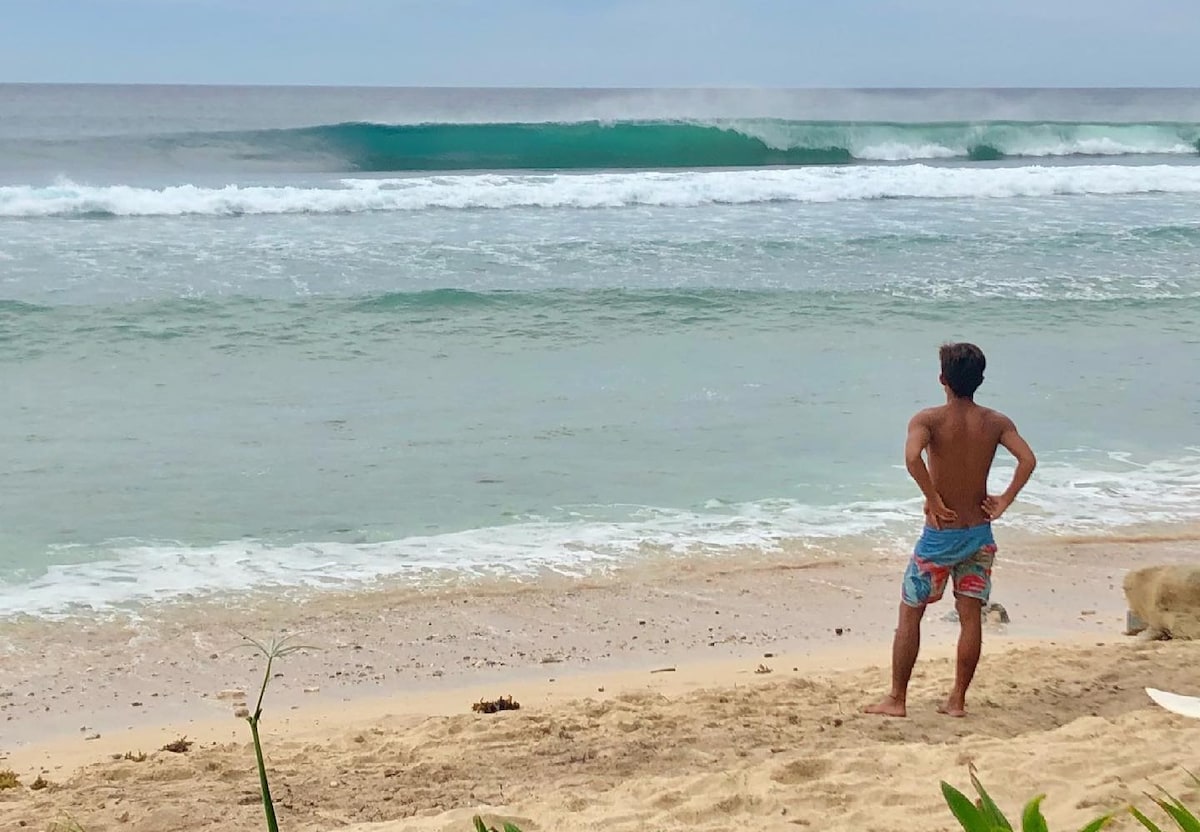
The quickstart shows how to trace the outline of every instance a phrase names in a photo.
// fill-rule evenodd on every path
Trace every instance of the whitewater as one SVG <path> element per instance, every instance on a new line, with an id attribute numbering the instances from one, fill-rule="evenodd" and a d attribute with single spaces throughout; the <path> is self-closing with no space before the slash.
<path id="1" fill-rule="evenodd" d="M 0 186 L 0 216 L 18 217 L 235 215 L 391 211 L 419 211 L 431 209 L 612 208 L 631 206 L 692 207 L 780 202 L 827 202 L 886 199 L 998 199 L 1057 195 L 1200 194 L 1200 166 L 1145 165 L 1136 167 L 1108 165 L 969 169 L 907 166 L 670 173 L 666 172 L 532 175 L 481 175 L 340 180 L 335 187 L 258 186 L 230 185 L 215 189 L 184 185 L 154 189 L 125 186 L 86 186 L 65 180 L 48 187 Z"/>

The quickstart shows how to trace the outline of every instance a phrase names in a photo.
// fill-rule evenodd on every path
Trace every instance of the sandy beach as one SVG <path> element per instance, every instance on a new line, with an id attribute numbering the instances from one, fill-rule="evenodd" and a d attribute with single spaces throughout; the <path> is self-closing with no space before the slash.
<path id="1" fill-rule="evenodd" d="M 281 821 L 286 829 L 466 830 L 474 813 L 517 821 L 525 830 L 727 828 L 954 829 L 937 788 L 942 778 L 966 789 L 970 762 L 1007 807 L 1044 790 L 1051 824 L 1077 824 L 1159 785 L 1195 796 L 1186 786 L 1200 727 L 1153 707 L 1144 686 L 1200 693 L 1191 643 L 1143 643 L 1124 636 L 1123 574 L 1146 563 L 1188 562 L 1197 540 L 1193 529 L 1175 529 L 1119 538 L 1038 540 L 1007 537 L 993 598 L 1007 607 L 1011 624 L 989 623 L 969 719 L 954 722 L 934 713 L 949 680 L 956 627 L 945 603 L 930 609 L 907 721 L 885 720 L 858 712 L 884 689 L 900 559 L 892 553 L 849 552 L 844 558 L 794 552 L 662 561 L 587 582 L 550 579 L 522 586 L 501 583 L 422 593 L 397 590 L 313 597 L 303 604 L 197 604 L 162 609 L 154 618 L 5 624 L 1 750 L 26 786 L 42 775 L 49 788 L 0 791 L 3 827 L 39 829 L 68 816 L 88 831 L 257 829 L 262 819 L 248 729 L 232 710 L 261 680 L 262 661 L 237 647 L 238 633 L 288 633 L 314 648 L 285 658 L 267 695 L 262 731 Z M 473 714 L 472 702 L 514 695 L 519 712 Z M 186 754 L 158 750 L 183 735 L 195 743 Z"/>

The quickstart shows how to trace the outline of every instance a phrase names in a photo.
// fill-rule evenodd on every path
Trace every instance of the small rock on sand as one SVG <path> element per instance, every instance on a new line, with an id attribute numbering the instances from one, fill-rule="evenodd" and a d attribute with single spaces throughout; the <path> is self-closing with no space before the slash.
<path id="1" fill-rule="evenodd" d="M 983 619 L 985 623 L 992 624 L 1006 624 L 1010 623 L 1010 617 L 1004 606 L 998 603 L 992 603 L 983 608 Z M 942 617 L 944 621 L 956 623 L 960 620 L 956 610 L 950 610 Z"/>
<path id="2" fill-rule="evenodd" d="M 1003 605 L 996 603 L 992 603 L 987 606 L 984 611 L 985 620 L 989 623 L 996 624 L 1006 624 L 1010 623 L 1010 617 Z"/>
<path id="3" fill-rule="evenodd" d="M 1126 626 L 1125 635 L 1137 635 L 1147 629 L 1147 624 L 1131 610 L 1127 610 L 1126 617 Z"/>

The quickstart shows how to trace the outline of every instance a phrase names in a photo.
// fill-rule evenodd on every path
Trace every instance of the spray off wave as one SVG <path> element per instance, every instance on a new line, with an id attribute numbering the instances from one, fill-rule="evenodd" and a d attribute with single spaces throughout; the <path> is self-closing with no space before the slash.
<path id="1" fill-rule="evenodd" d="M 638 206 L 685 207 L 783 202 L 816 203 L 885 199 L 994 199 L 1099 194 L 1200 193 L 1200 166 L 1115 165 L 997 168 L 967 168 L 910 165 L 723 171 L 515 175 L 493 174 L 377 179 L 343 179 L 335 187 L 263 186 L 230 185 L 218 188 L 183 185 L 156 189 L 127 186 L 87 186 L 64 180 L 50 187 L 0 186 L 0 217 L 20 218 L 54 217 L 223 216 L 274 214 L 321 214 L 458 209 L 565 208 L 587 209 Z"/>

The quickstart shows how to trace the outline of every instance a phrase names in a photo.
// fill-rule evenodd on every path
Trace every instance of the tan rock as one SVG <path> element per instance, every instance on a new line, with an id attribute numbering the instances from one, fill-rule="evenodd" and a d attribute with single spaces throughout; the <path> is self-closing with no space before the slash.
<path id="1" fill-rule="evenodd" d="M 1200 639 L 1200 566 L 1180 565 L 1166 565 L 1142 568 L 1129 573 L 1124 580 L 1124 590 L 1130 612 L 1145 628 L 1139 637 L 1148 638 L 1168 636 L 1175 639 Z"/>

